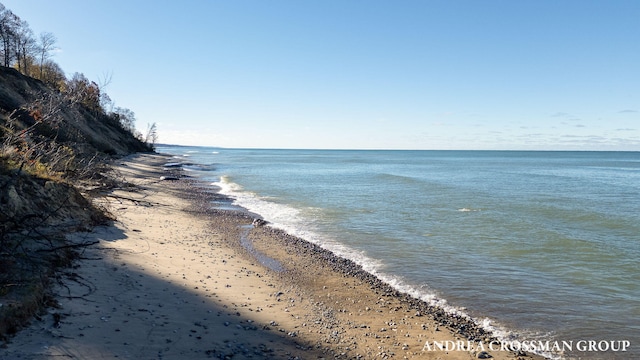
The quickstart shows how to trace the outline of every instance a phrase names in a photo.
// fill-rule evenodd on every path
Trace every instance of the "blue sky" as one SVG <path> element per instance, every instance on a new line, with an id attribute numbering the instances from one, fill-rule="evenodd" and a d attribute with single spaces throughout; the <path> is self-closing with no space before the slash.
<path id="1" fill-rule="evenodd" d="M 135 111 L 139 128 L 156 121 L 162 143 L 232 147 L 287 148 L 622 150 L 640 150 L 640 0 L 515 0 L 460 1 L 290 0 L 167 1 L 119 0 L 0 0 L 5 6 L 24 19 L 36 33 L 47 31 L 56 34 L 60 50 L 53 59 L 69 74 L 79 72 L 96 81 L 111 73 L 113 77 L 106 90 L 117 105 Z"/>

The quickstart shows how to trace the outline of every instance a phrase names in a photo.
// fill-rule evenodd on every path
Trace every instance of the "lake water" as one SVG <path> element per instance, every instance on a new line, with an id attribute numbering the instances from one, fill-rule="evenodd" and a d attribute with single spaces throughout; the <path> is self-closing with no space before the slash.
<path id="1" fill-rule="evenodd" d="M 367 270 L 400 290 L 447 309 L 465 313 L 504 339 L 566 341 L 630 341 L 631 347 L 625 352 L 568 352 L 564 357 L 640 359 L 640 152 L 416 151 L 286 150 L 226 149 L 202 147 L 159 146 L 157 150 L 199 165 L 186 167 L 190 174 L 210 183 L 234 199 L 236 204 L 262 216 L 274 226 L 327 248 L 362 265 Z"/>

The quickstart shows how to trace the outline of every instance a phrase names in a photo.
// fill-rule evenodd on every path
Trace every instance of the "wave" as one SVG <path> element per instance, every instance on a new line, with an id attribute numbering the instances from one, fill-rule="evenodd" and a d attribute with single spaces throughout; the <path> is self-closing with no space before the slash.
<path id="1" fill-rule="evenodd" d="M 184 170 L 189 171 L 213 171 L 215 170 L 215 166 L 211 164 L 212 165 L 192 164 L 185 164 L 183 167 Z"/>
<path id="2" fill-rule="evenodd" d="M 350 260 L 360 266 L 367 272 L 375 276 L 395 289 L 443 310 L 449 313 L 469 319 L 491 333 L 502 341 L 512 341 L 523 337 L 532 338 L 540 338 L 541 334 L 517 332 L 504 328 L 491 319 L 487 318 L 477 319 L 469 315 L 464 309 L 450 305 L 446 299 L 441 298 L 427 286 L 420 287 L 407 283 L 404 278 L 384 272 L 385 265 L 382 261 L 368 257 L 364 251 L 357 250 L 347 246 L 334 239 L 322 235 L 314 225 L 314 220 L 304 216 L 302 211 L 288 205 L 276 203 L 254 192 L 245 190 L 240 184 L 235 183 L 231 177 L 223 175 L 219 181 L 210 184 L 219 188 L 219 193 L 227 196 L 233 199 L 233 204 L 259 215 L 269 222 L 268 226 L 280 229 L 292 235 L 311 242 L 332 252 L 336 255 Z M 481 211 L 478 209 L 462 208 L 458 211 Z M 560 359 L 552 354 L 539 354 L 551 358 Z"/>

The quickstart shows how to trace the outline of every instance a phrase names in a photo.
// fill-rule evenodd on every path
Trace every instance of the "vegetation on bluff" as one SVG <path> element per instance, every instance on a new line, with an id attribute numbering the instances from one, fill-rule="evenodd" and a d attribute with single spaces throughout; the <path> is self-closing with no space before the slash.
<path id="1" fill-rule="evenodd" d="M 130 109 L 117 108 L 101 86 L 78 73 L 67 79 L 63 71 L 51 58 L 56 42 L 54 34 L 44 33 L 35 38 L 28 24 L 0 3 L 0 340 L 16 331 L 28 319 L 53 301 L 46 291 L 52 279 L 66 274 L 63 270 L 86 244 L 69 243 L 64 234 L 72 231 L 86 230 L 110 219 L 108 213 L 94 206 L 91 197 L 102 192 L 105 187 L 118 186 L 107 165 L 111 158 L 135 152 L 152 151 L 157 137 L 154 124 L 144 136 L 135 129 L 135 115 Z"/>

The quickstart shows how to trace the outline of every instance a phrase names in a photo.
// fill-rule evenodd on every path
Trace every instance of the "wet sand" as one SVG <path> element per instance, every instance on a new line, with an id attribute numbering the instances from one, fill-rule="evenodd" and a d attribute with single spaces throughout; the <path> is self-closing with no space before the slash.
<path id="1" fill-rule="evenodd" d="M 495 359 L 526 359 L 537 358 L 527 354 L 488 348 L 465 351 L 468 339 L 488 344 L 493 338 L 469 320 L 452 315 L 395 291 L 354 264 L 314 245 L 267 226 L 251 225 L 256 216 L 243 212 L 210 208 L 211 200 L 224 201 L 222 197 L 193 180 L 161 181 L 159 177 L 168 175 L 161 166 L 172 160 L 160 155 L 141 154 L 122 160 L 116 168 L 121 177 L 134 186 L 121 187 L 99 200 L 118 219 L 112 226 L 100 227 L 91 232 L 69 235 L 76 242 L 99 242 L 83 250 L 81 261 L 61 274 L 55 290 L 59 305 L 36 319 L 0 350 L 0 359 L 40 359 L 51 358 L 84 359 L 321 359 L 471 359 L 491 357 Z"/>

